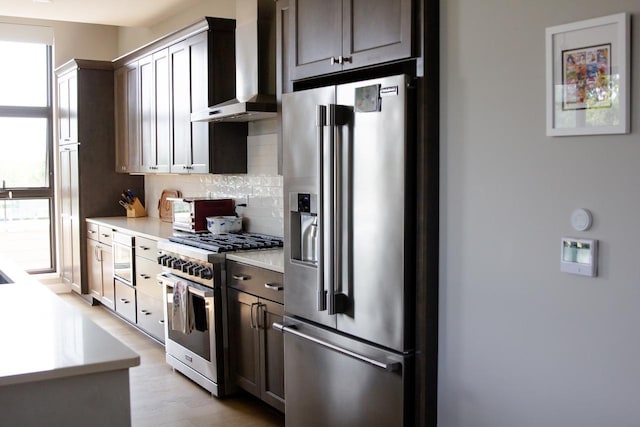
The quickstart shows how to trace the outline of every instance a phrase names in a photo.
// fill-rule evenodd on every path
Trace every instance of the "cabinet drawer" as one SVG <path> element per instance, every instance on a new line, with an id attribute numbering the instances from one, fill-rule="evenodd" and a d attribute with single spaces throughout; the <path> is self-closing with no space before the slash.
<path id="1" fill-rule="evenodd" d="M 99 238 L 98 240 L 102 243 L 109 245 L 112 245 L 113 231 L 110 227 L 100 225 L 99 228 Z"/>
<path id="2" fill-rule="evenodd" d="M 115 311 L 125 318 L 133 323 L 136 323 L 136 297 L 134 289 L 116 280 L 115 281 Z"/>
<path id="3" fill-rule="evenodd" d="M 137 300 L 137 323 L 139 327 L 151 335 L 164 343 L 165 339 L 163 304 L 162 299 L 154 298 L 142 293 L 138 293 Z"/>
<path id="4" fill-rule="evenodd" d="M 280 303 L 284 303 L 284 287 L 283 274 L 278 272 L 273 271 L 258 267 L 252 266 L 234 261 L 227 261 L 227 286 L 257 296 Z"/>
<path id="5" fill-rule="evenodd" d="M 87 222 L 87 238 L 90 239 L 98 241 L 99 239 L 99 227 L 96 223 Z"/>
<path id="6" fill-rule="evenodd" d="M 161 266 L 154 262 L 136 255 L 135 260 L 135 268 L 136 274 L 135 285 L 139 295 L 142 293 L 151 297 L 162 300 L 162 287 L 159 285 L 156 277 L 162 270 Z"/>
<path id="7" fill-rule="evenodd" d="M 135 255 L 140 256 L 147 259 L 155 262 L 157 261 L 158 253 L 157 241 L 139 236 L 135 236 Z"/>

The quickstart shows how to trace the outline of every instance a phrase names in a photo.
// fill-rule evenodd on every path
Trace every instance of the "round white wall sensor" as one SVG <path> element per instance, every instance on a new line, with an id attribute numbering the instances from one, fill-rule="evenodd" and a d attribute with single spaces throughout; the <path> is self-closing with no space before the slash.
<path id="1" fill-rule="evenodd" d="M 579 208 L 574 210 L 571 216 L 571 224 L 573 228 L 577 231 L 586 231 L 591 227 L 592 223 L 592 215 L 590 211 L 583 208 Z"/>

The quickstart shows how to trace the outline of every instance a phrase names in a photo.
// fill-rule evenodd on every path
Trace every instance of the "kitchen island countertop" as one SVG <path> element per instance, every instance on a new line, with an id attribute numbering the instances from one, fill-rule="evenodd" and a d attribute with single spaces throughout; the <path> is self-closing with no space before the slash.
<path id="1" fill-rule="evenodd" d="M 0 387 L 10 385 L 125 369 L 139 365 L 140 361 L 139 355 L 62 300 L 51 291 L 30 276 L 12 266 L 11 262 L 0 258 L 0 267 L 14 283 L 0 285 L 0 339 L 2 345 L 0 352 Z"/>

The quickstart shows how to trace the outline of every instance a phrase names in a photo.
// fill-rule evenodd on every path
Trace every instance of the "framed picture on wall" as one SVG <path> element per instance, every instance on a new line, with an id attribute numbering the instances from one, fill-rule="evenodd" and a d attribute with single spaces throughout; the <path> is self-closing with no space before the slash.
<path id="1" fill-rule="evenodd" d="M 627 12 L 603 17 L 546 28 L 546 70 L 547 136 L 559 136 L 609 134 L 623 134 L 629 132 L 630 88 L 630 16 Z"/>

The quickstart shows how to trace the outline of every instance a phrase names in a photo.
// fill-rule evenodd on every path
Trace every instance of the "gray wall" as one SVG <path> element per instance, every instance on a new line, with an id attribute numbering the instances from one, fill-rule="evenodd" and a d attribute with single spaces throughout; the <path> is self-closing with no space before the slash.
<path id="1" fill-rule="evenodd" d="M 631 12 L 634 25 L 640 15 L 640 3 L 636 0 L 539 0 L 441 0 L 441 202 L 439 374 L 439 426 L 564 426 L 640 426 L 640 240 L 640 146 L 638 112 L 640 105 L 640 30 L 632 31 L 632 133 L 618 136 L 546 137 L 545 132 L 545 27 L 622 12 Z M 559 265 L 560 239 L 564 235 L 600 239 L 600 275 L 595 279 L 561 273 Z M 588 232 L 574 232 L 568 219 L 576 207 L 590 208 L 596 220 Z"/>

